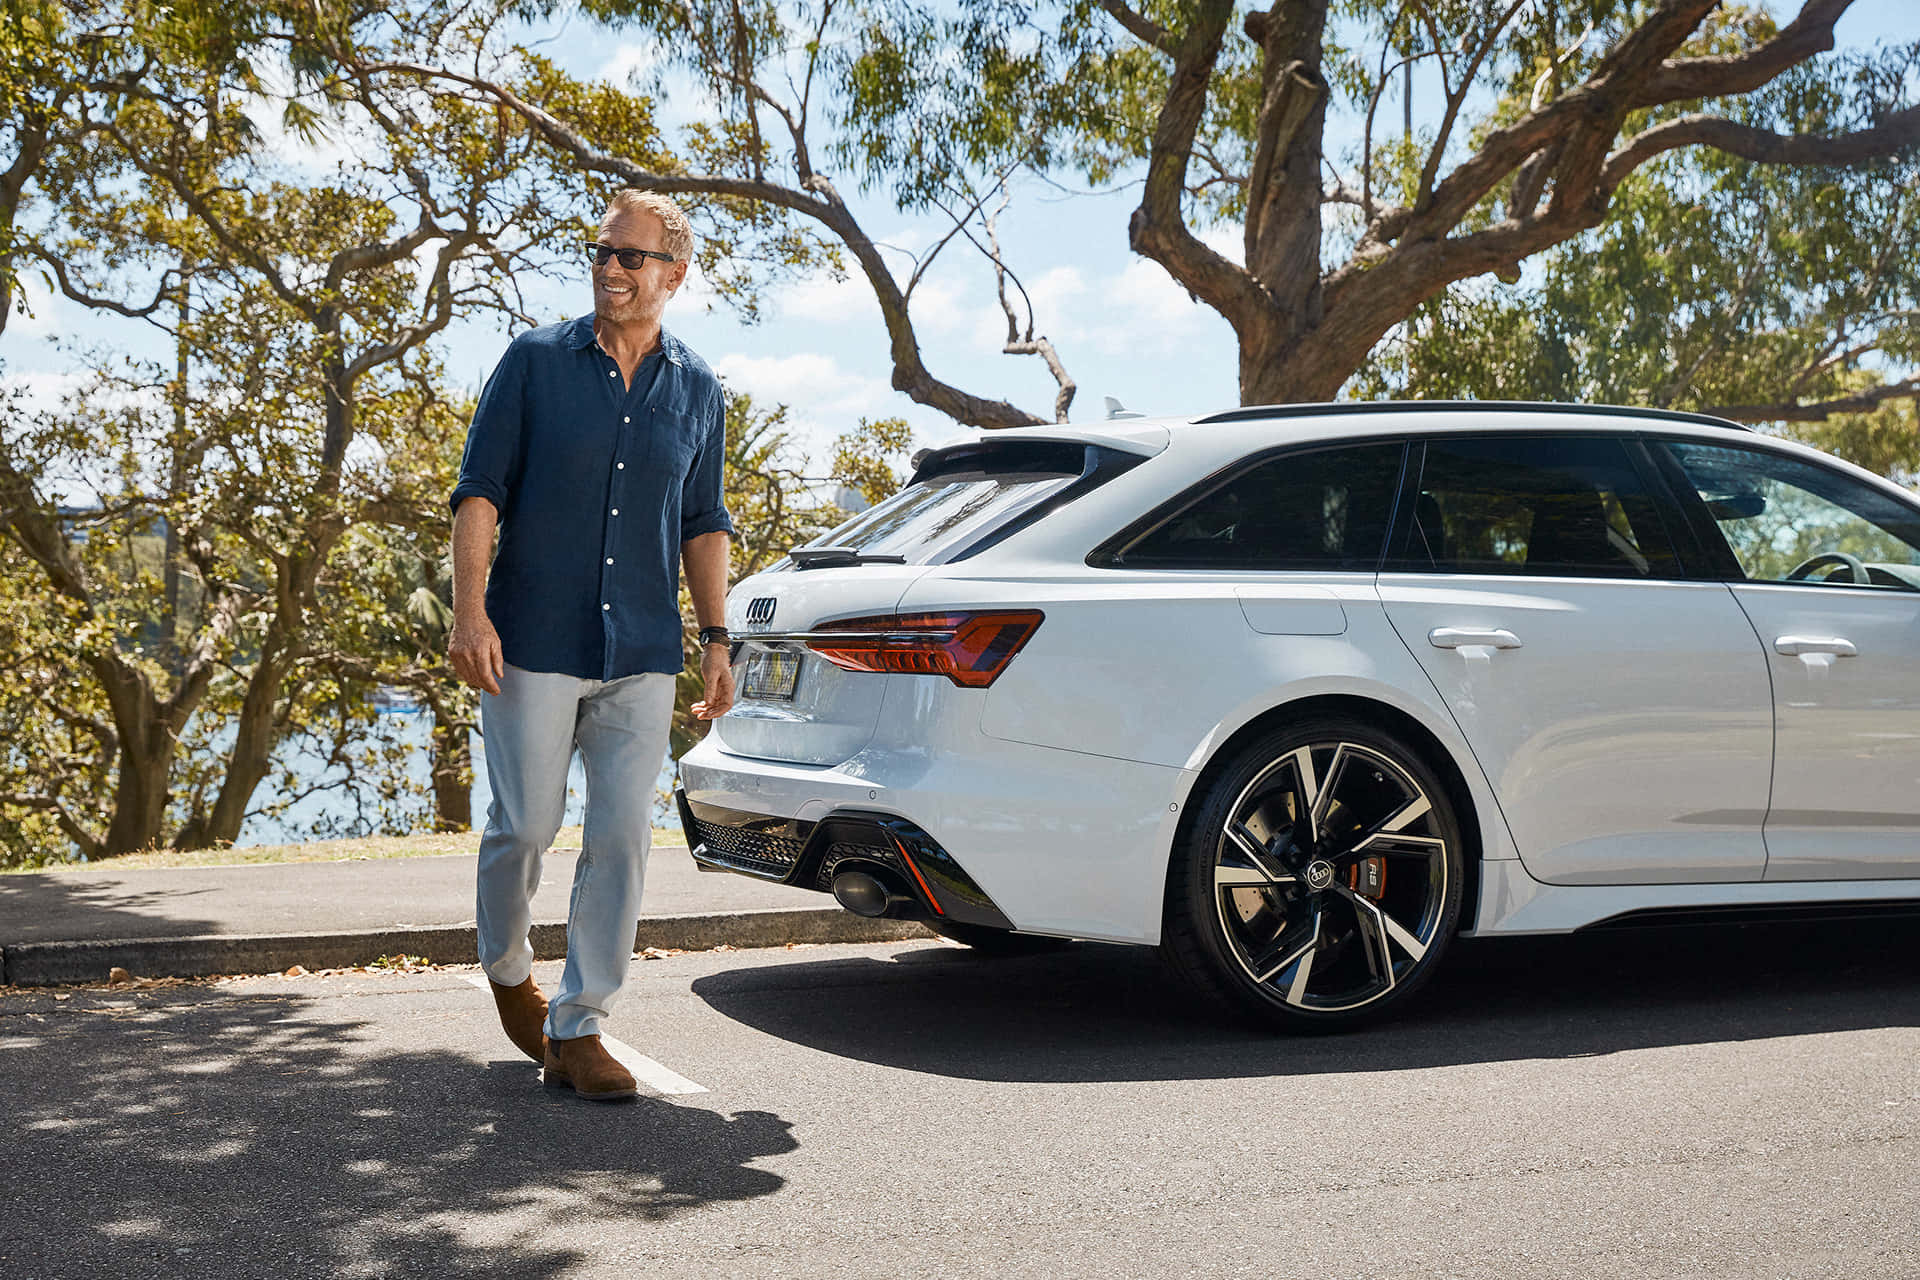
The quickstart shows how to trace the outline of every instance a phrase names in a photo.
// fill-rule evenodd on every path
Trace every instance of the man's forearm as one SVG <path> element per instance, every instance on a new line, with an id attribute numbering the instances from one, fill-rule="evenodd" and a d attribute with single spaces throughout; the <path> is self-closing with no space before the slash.
<path id="1" fill-rule="evenodd" d="M 484 601 L 498 516 L 497 510 L 492 502 L 483 497 L 469 496 L 462 501 L 455 512 L 453 524 L 453 603 L 455 616 L 484 616 Z"/>
<path id="2" fill-rule="evenodd" d="M 703 627 L 724 625 L 729 557 L 729 536 L 722 530 L 702 534 L 682 543 L 682 558 L 697 625 Z"/>

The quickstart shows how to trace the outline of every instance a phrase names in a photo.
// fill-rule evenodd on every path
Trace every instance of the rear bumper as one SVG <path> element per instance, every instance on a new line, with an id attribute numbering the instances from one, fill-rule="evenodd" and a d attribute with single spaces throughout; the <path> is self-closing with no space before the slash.
<path id="1" fill-rule="evenodd" d="M 916 733 L 888 732 L 841 764 L 822 766 L 751 757 L 729 751 L 711 733 L 678 762 L 692 820 L 718 809 L 708 840 L 690 825 L 689 845 L 707 844 L 711 864 L 817 890 L 818 878 L 794 877 L 794 864 L 829 818 L 849 814 L 902 819 L 952 857 L 1000 914 L 1022 932 L 1146 944 L 1159 941 L 1167 855 L 1193 773 L 1182 770 L 983 737 L 965 703 L 935 716 L 915 704 L 913 717 L 900 716 Z"/>
<path id="2" fill-rule="evenodd" d="M 982 888 L 939 843 L 913 822 L 896 815 L 850 809 L 836 810 L 816 822 L 747 812 L 689 800 L 685 790 L 676 790 L 675 798 L 691 855 L 703 870 L 723 871 L 829 893 L 835 876 L 846 870 L 860 870 L 876 877 L 912 906 L 889 914 L 917 916 L 1004 929 L 1014 927 Z"/>

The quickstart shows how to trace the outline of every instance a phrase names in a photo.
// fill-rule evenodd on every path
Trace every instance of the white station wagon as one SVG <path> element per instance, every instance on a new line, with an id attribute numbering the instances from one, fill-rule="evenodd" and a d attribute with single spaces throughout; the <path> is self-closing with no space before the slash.
<path id="1" fill-rule="evenodd" d="M 1920 899 L 1920 502 L 1899 486 L 1828 456 L 1708 417 L 1618 408 L 1459 403 L 1248 407 L 1192 420 L 1000 431 L 927 453 L 907 487 L 730 593 L 740 702 L 681 763 L 680 805 L 693 855 L 703 866 L 825 891 L 860 914 L 908 916 L 981 949 L 1031 944 L 1030 934 L 1158 945 L 1179 972 L 1225 1003 L 1291 1029 L 1342 1025 L 1388 1010 L 1423 985 L 1454 936 L 1565 932 L 1638 913 Z"/>

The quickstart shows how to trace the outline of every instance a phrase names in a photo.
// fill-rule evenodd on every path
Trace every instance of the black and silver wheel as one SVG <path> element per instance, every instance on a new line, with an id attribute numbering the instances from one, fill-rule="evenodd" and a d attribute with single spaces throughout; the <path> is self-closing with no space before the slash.
<path id="1" fill-rule="evenodd" d="M 1420 755 L 1394 736 L 1361 720 L 1325 719 L 1290 727 L 1253 743 L 1208 784 L 1170 869 L 1163 951 L 1183 975 L 1230 1004 L 1287 1029 L 1338 1028 L 1387 1012 L 1426 982 L 1457 927 L 1462 893 L 1462 836 L 1443 785 Z"/>

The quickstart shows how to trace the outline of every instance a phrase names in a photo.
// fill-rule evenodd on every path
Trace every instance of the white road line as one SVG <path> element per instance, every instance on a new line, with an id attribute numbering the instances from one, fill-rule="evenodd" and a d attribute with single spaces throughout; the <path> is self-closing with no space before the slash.
<path id="1" fill-rule="evenodd" d="M 636 1080 L 663 1095 L 683 1095 L 707 1092 L 707 1088 L 682 1076 L 619 1040 L 603 1034 L 601 1038 L 602 1044 L 614 1058 L 634 1074 Z M 465 981 L 479 989 L 490 990 L 489 981 L 484 973 L 462 975 Z"/>
<path id="2" fill-rule="evenodd" d="M 650 1057 L 642 1054 L 620 1041 L 603 1034 L 601 1040 L 603 1045 L 615 1059 L 632 1072 L 638 1081 L 647 1085 L 663 1095 L 680 1095 L 707 1092 L 706 1087 L 685 1078 Z"/>

